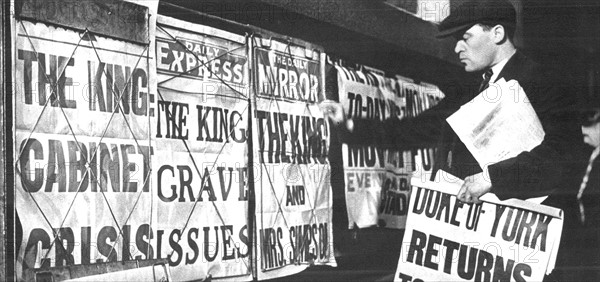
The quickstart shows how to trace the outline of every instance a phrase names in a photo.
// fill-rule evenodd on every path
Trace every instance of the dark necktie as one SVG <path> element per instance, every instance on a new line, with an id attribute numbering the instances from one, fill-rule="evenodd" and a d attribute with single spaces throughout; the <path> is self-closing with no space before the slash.
<path id="1" fill-rule="evenodd" d="M 479 87 L 479 92 L 481 92 L 488 88 L 490 80 L 493 74 L 493 70 L 489 69 L 483 74 L 483 79 Z"/>

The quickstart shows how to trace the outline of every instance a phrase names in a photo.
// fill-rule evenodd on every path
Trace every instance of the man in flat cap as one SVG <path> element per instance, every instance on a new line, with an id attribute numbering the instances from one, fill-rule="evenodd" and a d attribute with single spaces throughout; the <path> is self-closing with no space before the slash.
<path id="1" fill-rule="evenodd" d="M 457 196 L 459 200 L 469 203 L 479 203 L 479 197 L 488 192 L 494 193 L 501 199 L 515 198 L 524 199 L 556 193 L 561 187 L 571 187 L 577 183 L 574 163 L 580 162 L 579 151 L 583 142 L 577 116 L 574 112 L 576 96 L 568 81 L 534 62 L 517 50 L 513 43 L 513 37 L 516 25 L 516 15 L 514 7 L 506 0 L 467 1 L 451 11 L 450 15 L 439 25 L 438 37 L 453 36 L 457 41 L 454 49 L 467 72 L 482 73 L 482 79 L 478 91 L 469 91 L 451 99 L 447 98 L 415 118 L 403 119 L 392 118 L 382 123 L 366 120 L 351 120 L 346 118 L 339 103 L 328 101 L 322 102 L 322 109 L 334 124 L 343 125 L 338 127 L 343 142 L 370 144 L 402 150 L 426 146 L 437 146 L 436 167 L 466 180 Z M 464 104 L 471 100 L 491 83 L 502 78 L 508 81 L 515 79 L 523 88 L 540 120 L 545 132 L 544 141 L 532 150 L 489 166 L 482 169 L 445 120 Z"/>

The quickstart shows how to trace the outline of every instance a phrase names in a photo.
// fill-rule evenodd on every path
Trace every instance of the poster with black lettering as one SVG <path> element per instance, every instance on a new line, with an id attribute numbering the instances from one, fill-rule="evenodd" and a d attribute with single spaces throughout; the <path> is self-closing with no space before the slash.
<path id="1" fill-rule="evenodd" d="M 372 145 L 351 145 L 344 143 L 342 149 L 346 190 L 346 199 L 349 224 L 350 229 L 356 224 L 360 228 L 378 225 L 383 227 L 403 229 L 405 224 L 410 189 L 408 180 L 413 169 L 410 152 L 382 148 Z M 338 85 L 340 101 L 349 117 L 356 119 L 369 119 L 382 122 L 387 119 L 394 116 L 401 118 L 407 115 L 406 99 L 409 88 L 403 86 L 401 81 L 371 72 L 351 69 L 337 65 L 338 75 Z"/>
<path id="2" fill-rule="evenodd" d="M 309 47 L 301 47 L 291 43 L 283 43 L 275 39 L 253 38 L 253 55 L 255 75 L 254 137 L 253 141 L 254 147 L 256 206 L 257 274 L 259 280 L 288 275 L 299 272 L 311 264 L 334 265 L 332 226 L 332 199 L 330 183 L 330 166 L 327 158 L 330 134 L 328 124 L 316 104 L 324 99 L 324 53 Z"/>
<path id="3" fill-rule="evenodd" d="M 250 264 L 250 234 L 248 230 L 248 166 L 247 162 L 248 148 L 247 140 L 249 105 L 248 98 L 249 72 L 245 36 L 206 26 L 195 24 L 159 15 L 156 32 L 157 100 L 155 124 L 153 124 L 153 136 L 156 142 L 155 157 L 156 188 L 158 197 L 154 202 L 161 233 L 154 238 L 159 246 L 155 250 L 160 256 L 169 258 L 173 280 L 189 280 L 200 277 L 198 273 L 210 274 L 215 279 L 233 279 L 252 280 Z"/>
<path id="4" fill-rule="evenodd" d="M 155 116 L 153 105 L 155 78 L 149 67 L 149 62 L 153 56 L 148 53 L 148 45 L 131 43 L 46 24 L 15 20 L 13 42 L 13 83 L 15 91 L 13 98 L 15 159 L 15 206 L 22 228 L 21 241 L 17 243 L 17 279 L 33 280 L 33 269 L 152 258 L 156 249 L 152 242 L 155 219 L 151 214 L 152 193 L 150 172 L 151 157 L 155 150 L 151 138 L 150 119 Z"/>
<path id="5" fill-rule="evenodd" d="M 410 200 L 409 213 L 397 270 L 395 276 L 395 281 L 540 281 L 553 270 L 559 245 L 563 222 L 562 210 L 515 199 L 501 201 L 491 193 L 480 197 L 484 201 L 479 204 L 468 204 L 458 201 L 456 195 L 463 182 L 441 171 L 442 176 L 432 181 L 422 181 L 417 178 L 411 179 L 413 187 Z"/>

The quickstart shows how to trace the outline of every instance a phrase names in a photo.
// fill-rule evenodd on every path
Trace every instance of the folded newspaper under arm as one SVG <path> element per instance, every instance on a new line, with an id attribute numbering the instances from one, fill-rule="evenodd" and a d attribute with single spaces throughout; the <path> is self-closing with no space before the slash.
<path id="1" fill-rule="evenodd" d="M 449 124 L 474 157 L 482 169 L 490 165 L 516 156 L 522 152 L 531 150 L 543 141 L 545 134 L 540 121 L 527 96 L 520 84 L 515 80 L 506 81 L 501 79 L 497 82 L 492 84 L 472 100 L 464 105 L 456 112 L 446 119 Z M 540 204 L 545 197 L 529 199 Z"/>
<path id="2" fill-rule="evenodd" d="M 473 155 L 482 168 L 489 165 L 515 156 L 524 151 L 529 151 L 542 142 L 545 134 L 541 124 L 526 94 L 516 80 L 506 81 L 502 79 L 492 84 L 488 88 L 462 107 L 446 120 Z"/>

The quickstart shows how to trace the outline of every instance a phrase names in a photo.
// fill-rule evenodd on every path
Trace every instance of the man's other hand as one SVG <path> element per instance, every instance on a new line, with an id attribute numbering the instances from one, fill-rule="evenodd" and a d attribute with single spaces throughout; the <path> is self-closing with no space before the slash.
<path id="1" fill-rule="evenodd" d="M 474 203 L 476 204 L 481 203 L 480 197 L 490 191 L 492 187 L 489 177 L 484 177 L 484 172 L 472 175 L 465 178 L 464 183 L 459 191 L 457 195 L 458 200 L 468 203 Z"/>

